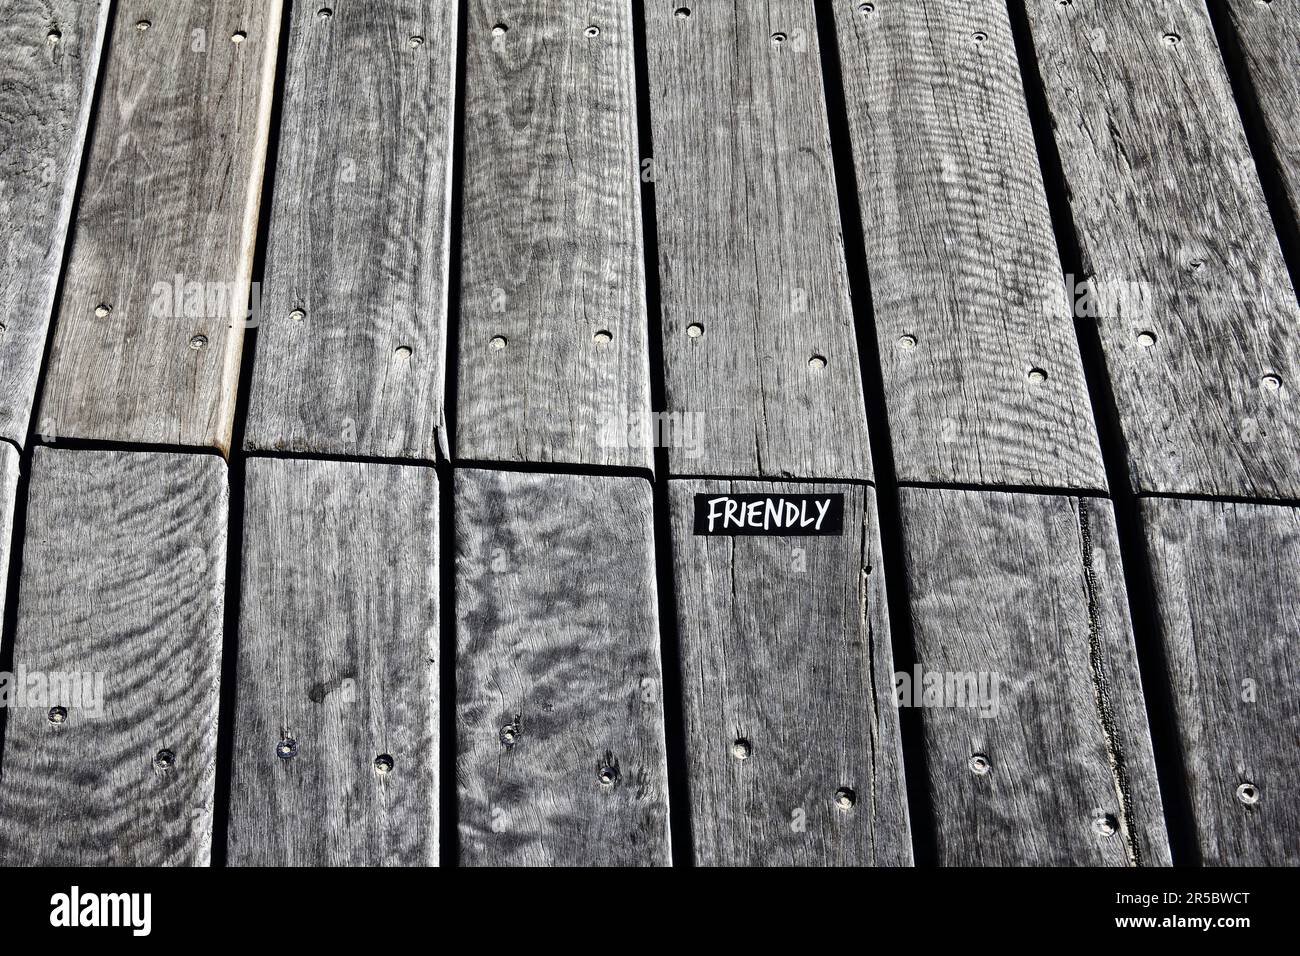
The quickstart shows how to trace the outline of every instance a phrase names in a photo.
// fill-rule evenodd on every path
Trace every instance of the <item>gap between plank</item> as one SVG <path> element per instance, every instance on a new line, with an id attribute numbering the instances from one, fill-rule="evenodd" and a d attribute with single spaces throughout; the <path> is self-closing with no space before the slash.
<path id="1" fill-rule="evenodd" d="M 907 583 L 899 496 L 869 276 L 844 95 L 837 32 L 830 6 L 816 3 L 817 32 L 828 121 L 828 130 L 858 352 L 875 480 L 858 482 L 874 488 L 895 671 L 912 673 L 917 660 Z M 926 770 L 926 754 L 920 708 L 898 708 L 907 801 L 915 866 L 933 865 L 938 857 L 936 826 Z"/>

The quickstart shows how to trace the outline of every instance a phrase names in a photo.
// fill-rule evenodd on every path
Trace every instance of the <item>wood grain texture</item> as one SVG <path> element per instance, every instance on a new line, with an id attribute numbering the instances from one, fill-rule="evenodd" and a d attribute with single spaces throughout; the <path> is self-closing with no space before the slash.
<path id="1" fill-rule="evenodd" d="M 1249 85 L 1255 97 L 1255 116 L 1266 130 L 1271 157 L 1257 157 L 1274 164 L 1284 189 L 1293 227 L 1300 223 L 1300 137 L 1296 133 L 1296 118 L 1300 113 L 1300 5 L 1287 1 L 1262 3 L 1257 0 L 1227 0 L 1225 6 Z"/>
<path id="2" fill-rule="evenodd" d="M 1141 492 L 1300 498 L 1300 419 L 1295 402 L 1300 375 L 1300 313 L 1203 0 L 1162 0 L 1158 3 L 1061 5 L 1053 0 L 1028 0 L 1032 37 L 1068 188 L 1084 268 L 1100 307 L 1097 323 L 1127 452 L 1132 487 Z M 1142 332 L 1154 335 L 1154 344 L 1143 345 Z"/>
<path id="3" fill-rule="evenodd" d="M 208 865 L 211 848 L 225 580 L 228 499 L 226 467 L 218 456 L 72 450 L 38 447 L 32 463 L 14 656 L 15 674 L 26 673 L 32 696 L 9 708 L 0 789 L 0 865 Z M 55 675 L 92 675 L 56 689 L 50 685 Z M 64 721 L 50 719 L 55 707 L 65 708 Z"/>
<path id="4" fill-rule="evenodd" d="M 0 308 L 0 437 L 22 445 L 27 438 L 73 203 L 109 9 L 108 0 L 3 0 L 0 4 L 0 148 Z"/>
<path id="5" fill-rule="evenodd" d="M 1181 747 L 1185 786 L 1189 792 L 1197 844 L 1203 865 L 1300 865 L 1300 769 L 1295 758 L 1300 730 L 1300 670 L 1294 653 L 1300 636 L 1300 511 L 1289 507 L 1197 501 L 1146 499 L 1141 505 L 1153 578 L 1160 632 Z"/>
<path id="6" fill-rule="evenodd" d="M 327 461 L 250 459 L 247 465 L 237 701 L 228 855 L 233 865 L 436 865 L 438 861 L 438 482 L 432 468 Z M 279 751 L 291 739 L 297 754 L 284 757 Z"/>
<path id="7" fill-rule="evenodd" d="M 471 0 L 468 14 L 465 89 L 462 272 L 459 338 L 457 452 L 461 459 L 651 467 L 649 373 L 631 9 L 628 0 L 594 0 L 573 4 L 539 4 L 518 0 Z"/>
<path id="8" fill-rule="evenodd" d="M 689 17 L 676 17 L 677 1 L 651 0 L 645 6 L 667 409 L 705 416 L 701 449 L 670 448 L 669 461 L 673 474 L 749 477 L 869 478 L 871 466 L 857 346 L 849 294 L 813 5 L 805 0 L 692 4 Z"/>
<path id="9" fill-rule="evenodd" d="M 912 854 L 893 678 L 894 674 L 874 492 L 864 486 L 683 481 L 671 482 L 673 560 L 686 721 L 691 814 L 696 862 L 702 865 L 911 865 Z M 746 493 L 842 493 L 845 501 L 844 535 L 819 537 L 728 537 L 693 535 L 694 495 Z M 835 794 L 846 787 L 856 795 L 852 807 L 838 807 Z"/>
<path id="10" fill-rule="evenodd" d="M 1073 301 L 1067 297 L 1005 2 L 946 0 L 881 4 L 866 13 L 855 0 L 837 0 L 834 11 L 890 430 L 900 481 L 1106 490 L 1105 474 L 1073 322 Z M 1044 381 L 1030 380 L 1034 368 L 1047 373 Z"/>
<path id="11" fill-rule="evenodd" d="M 650 486 L 640 478 L 591 477 L 462 470 L 456 471 L 457 766 L 461 863 L 469 865 L 661 865 L 670 862 L 664 719 Z"/>
<path id="12" fill-rule="evenodd" d="M 451 156 L 456 58 L 457 4 L 409 0 L 380 4 L 356 0 L 338 0 L 324 19 L 317 4 L 297 5 L 292 11 L 274 199 L 245 445 L 248 449 L 429 460 L 446 453 L 443 390 L 445 364 Z"/>
<path id="13" fill-rule="evenodd" d="M 97 114 L 89 149 L 38 420 L 41 435 L 229 449 L 245 325 L 280 22 L 281 0 L 200 0 L 179 4 L 147 0 L 124 0 L 116 5 Z"/>
<path id="14" fill-rule="evenodd" d="M 917 659 L 925 673 L 997 677 L 997 694 L 984 697 L 987 707 L 926 706 L 922 714 L 929 786 L 935 817 L 940 865 L 1160 865 L 1170 860 L 1113 514 L 1106 499 L 904 488 L 900 490 L 906 572 Z M 976 772 L 981 757 L 988 772 Z"/>
<path id="15" fill-rule="evenodd" d="M 6 606 L 9 562 L 12 549 L 13 520 L 20 467 L 19 454 L 16 447 L 5 441 L 0 441 L 0 620 L 3 620 Z"/>

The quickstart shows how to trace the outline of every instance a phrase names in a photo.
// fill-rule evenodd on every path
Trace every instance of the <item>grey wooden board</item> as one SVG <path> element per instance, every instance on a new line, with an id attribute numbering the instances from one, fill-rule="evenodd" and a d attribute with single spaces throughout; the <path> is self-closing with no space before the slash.
<path id="1" fill-rule="evenodd" d="M 1249 79 L 1258 103 L 1258 116 L 1267 132 L 1271 156 L 1282 181 L 1293 222 L 1300 222 L 1300 137 L 1296 133 L 1295 119 L 1300 113 L 1300 4 L 1285 1 L 1264 3 L 1257 0 L 1228 0 L 1227 10 Z"/>
<path id="2" fill-rule="evenodd" d="M 237 698 L 229 832 L 229 861 L 235 865 L 436 865 L 438 861 L 438 481 L 432 469 L 397 465 L 253 458 L 247 462 Z M 296 742 L 296 756 L 282 757 L 278 752 L 285 738 Z M 392 761 L 386 772 L 376 762 L 385 755 Z"/>
<path id="3" fill-rule="evenodd" d="M 1029 19 L 1084 259 L 1098 313 L 1098 326 L 1125 443 L 1132 486 L 1142 492 L 1300 498 L 1300 418 L 1295 404 L 1300 377 L 1300 314 L 1204 2 L 1196 0 L 1106 5 L 1029 0 Z M 1138 338 L 1143 331 L 1155 333 L 1155 345 L 1143 348 Z M 1280 377 L 1280 390 L 1263 387 L 1267 375 Z"/>
<path id="4" fill-rule="evenodd" d="M 1106 490 L 1105 474 L 1048 206 L 1005 3 L 944 0 L 883 4 L 866 13 L 855 0 L 837 0 L 834 9 L 844 88 L 896 471 L 900 481 Z M 1028 377 L 1035 368 L 1048 375 L 1041 383 Z"/>
<path id="5" fill-rule="evenodd" d="M 645 12 L 667 409 L 701 418 L 703 440 L 669 447 L 672 474 L 748 477 L 868 478 L 871 470 L 859 361 L 848 287 L 813 6 L 806 0 L 690 4 L 690 17 L 677 17 L 677 0 L 649 0 Z M 809 366 L 815 355 L 827 362 L 821 369 Z"/>
<path id="6" fill-rule="evenodd" d="M 15 446 L 5 441 L 0 441 L 0 620 L 3 620 L 6 605 L 9 561 L 12 548 L 12 538 L 15 500 L 20 467 L 19 454 Z"/>
<path id="7" fill-rule="evenodd" d="M 592 0 L 579 4 L 540 4 L 517 0 L 470 0 L 468 13 L 465 85 L 462 267 L 459 335 L 457 453 L 461 459 L 651 467 L 649 373 L 631 8 L 628 0 Z"/>
<path id="8" fill-rule="evenodd" d="M 14 655 L 15 674 L 25 673 L 33 694 L 8 710 L 0 798 L 0 865 L 208 865 L 211 850 L 225 581 L 228 499 L 226 466 L 218 456 L 36 448 L 32 465 Z M 55 724 L 48 715 L 53 707 L 66 707 L 66 720 Z M 170 768 L 159 765 L 163 750 L 174 755 Z"/>
<path id="9" fill-rule="evenodd" d="M 45 0 L 3 0 L 0 4 L 0 140 L 0 294 L 0 437 L 21 444 L 26 441 L 69 223 L 109 8 L 108 0 Z"/>
<path id="10" fill-rule="evenodd" d="M 893 677 L 894 673 L 874 491 L 863 485 L 784 484 L 677 480 L 670 484 L 674 569 L 695 857 L 701 865 L 911 865 L 912 855 Z M 693 533 L 694 495 L 750 493 L 843 493 L 844 535 L 811 537 L 697 536 Z M 841 810 L 835 797 L 845 786 L 855 793 L 854 806 Z M 740 740 L 749 745 L 749 757 L 738 758 L 732 750 Z"/>
<path id="11" fill-rule="evenodd" d="M 460 862 L 470 865 L 656 865 L 670 862 L 663 700 L 650 484 L 639 478 L 593 477 L 459 470 L 455 473 L 458 775 Z M 605 769 L 613 771 L 609 784 L 599 778 Z"/>
<path id="12" fill-rule="evenodd" d="M 281 0 L 205 0 L 163 5 L 147 0 L 124 0 L 117 4 L 71 243 L 37 425 L 41 436 L 212 447 L 229 450 L 255 240 L 281 12 Z"/>
<path id="13" fill-rule="evenodd" d="M 357 0 L 338 0 L 328 18 L 319 17 L 319 4 L 293 6 L 274 196 L 245 444 L 248 449 L 431 460 L 445 449 L 443 390 L 445 357 L 451 154 L 456 56 L 457 4 L 409 0 L 380 4 Z"/>
<path id="14" fill-rule="evenodd" d="M 1144 499 L 1141 506 L 1153 578 L 1160 632 L 1173 703 L 1197 843 L 1204 865 L 1300 865 L 1300 768 L 1296 760 L 1297 735 L 1300 731 L 1300 671 L 1295 654 L 1300 635 L 1300 512 L 1291 507 L 1199 501 Z M 1258 802 L 1247 804 L 1237 795 L 1240 787 L 1253 784 Z"/>
<path id="15" fill-rule="evenodd" d="M 922 709 L 929 790 L 934 807 L 938 862 L 943 865 L 1090 865 L 1169 864 L 1170 860 L 1112 510 L 1106 499 L 902 487 L 900 494 L 905 564 L 917 660 L 923 674 L 997 676 L 997 695 L 982 698 L 985 707 L 933 706 Z M 976 773 L 971 762 L 977 753 L 988 761 L 988 773 Z"/>

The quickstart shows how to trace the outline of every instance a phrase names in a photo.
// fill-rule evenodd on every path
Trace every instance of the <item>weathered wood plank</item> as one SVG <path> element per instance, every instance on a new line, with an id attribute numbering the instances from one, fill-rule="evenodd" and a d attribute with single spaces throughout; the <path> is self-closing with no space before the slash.
<path id="1" fill-rule="evenodd" d="M 6 604 L 9 563 L 12 545 L 13 520 L 20 465 L 17 448 L 5 441 L 0 441 L 0 620 L 3 620 Z"/>
<path id="2" fill-rule="evenodd" d="M 228 499 L 226 467 L 217 456 L 39 448 L 34 450 L 13 663 L 28 696 L 9 707 L 0 795 L 0 863 L 7 865 L 207 865 L 210 858 L 223 617 Z"/>
<path id="3" fill-rule="evenodd" d="M 678 629 L 681 644 L 692 821 L 696 862 L 705 865 L 911 865 L 912 855 L 893 682 L 894 672 L 873 490 L 862 485 L 782 484 L 680 480 L 670 483 Z M 710 536 L 693 534 L 694 496 L 740 493 L 844 495 L 843 534 L 813 537 Z"/>
<path id="4" fill-rule="evenodd" d="M 1112 510 L 1106 499 L 905 488 L 900 490 L 906 570 L 920 680 L 913 679 L 914 690 L 931 680 L 976 679 L 983 695 L 964 707 L 952 696 L 923 702 L 924 743 L 941 865 L 1097 865 L 1168 864 L 1170 860 Z"/>
<path id="5" fill-rule="evenodd" d="M 1268 135 L 1268 145 L 1289 205 L 1293 228 L 1300 222 L 1300 139 L 1295 130 L 1296 117 L 1300 114 L 1300 5 L 1293 2 L 1260 2 L 1256 0 L 1228 0 L 1226 6 L 1235 41 L 1256 99 L 1257 115 Z"/>
<path id="6" fill-rule="evenodd" d="M 673 474 L 757 477 L 866 478 L 871 466 L 857 346 L 850 304 L 813 5 L 805 0 L 693 4 L 684 17 L 676 0 L 651 0 L 645 6 L 667 407 L 672 411 L 704 416 L 704 438 L 697 448 L 672 447 L 668 456 Z"/>
<path id="7" fill-rule="evenodd" d="M 1152 569 L 1159 625 L 1181 747 L 1185 786 L 1189 791 L 1197 845 L 1204 865 L 1300 865 L 1300 767 L 1296 760 L 1297 730 L 1300 726 L 1300 670 L 1294 654 L 1300 635 L 1300 511 L 1289 507 L 1197 501 L 1144 499 L 1141 506 Z"/>
<path id="8" fill-rule="evenodd" d="M 459 470 L 455 474 L 457 565 L 456 569 L 458 786 L 461 863 L 473 865 L 536 865 L 667 864 L 670 858 L 664 723 L 650 485 L 638 478 L 590 477 Z"/>
<path id="9" fill-rule="evenodd" d="M 1300 498 L 1300 417 L 1295 410 L 1300 377 L 1300 314 L 1204 2 L 1197 0 L 1111 5 L 1029 0 L 1029 20 L 1090 287 L 1134 488 L 1142 492 Z"/>
<path id="10" fill-rule="evenodd" d="M 0 3 L 0 145 L 0 295 L 0 437 L 21 444 L 26 441 L 72 208 L 109 9 L 108 0 L 47 0 L 41 3 L 6 0 Z"/>
<path id="11" fill-rule="evenodd" d="M 1106 490 L 1106 479 L 1073 322 L 1073 300 L 1067 298 L 1005 3 L 946 0 L 877 5 L 868 10 L 854 0 L 839 0 L 834 9 L 844 88 L 896 471 L 900 481 Z"/>
<path id="12" fill-rule="evenodd" d="M 462 272 L 459 338 L 457 452 L 461 459 L 651 467 L 648 338 L 637 147 L 632 21 L 629 0 L 592 0 L 584 4 L 537 4 L 519 0 L 474 0 L 469 4 L 465 90 Z"/>
<path id="13" fill-rule="evenodd" d="M 122 0 L 116 7 L 98 110 L 78 207 L 38 422 L 41 435 L 229 449 L 245 324 L 280 21 L 281 0 L 206 0 L 164 5 L 151 0 Z"/>
<path id="14" fill-rule="evenodd" d="M 322 461 L 249 459 L 247 473 L 237 702 L 229 838 L 232 865 L 436 865 L 438 861 L 438 481 L 431 468 Z"/>
<path id="15" fill-rule="evenodd" d="M 327 18 L 314 3 L 293 7 L 274 198 L 245 444 L 250 449 L 431 460 L 446 449 L 443 397 L 445 363 L 451 155 L 456 57 L 457 4 L 409 0 L 380 4 L 344 0 L 333 4 Z"/>

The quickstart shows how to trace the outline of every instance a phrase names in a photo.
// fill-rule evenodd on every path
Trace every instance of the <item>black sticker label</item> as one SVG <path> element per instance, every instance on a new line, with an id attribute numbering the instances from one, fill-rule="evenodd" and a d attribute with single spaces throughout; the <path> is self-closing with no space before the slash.
<path id="1" fill-rule="evenodd" d="M 842 493 L 824 494 L 764 494 L 760 493 L 724 494 L 696 493 L 695 498 L 694 531 L 696 535 L 753 535 L 786 536 L 839 535 L 843 533 L 844 502 Z"/>

